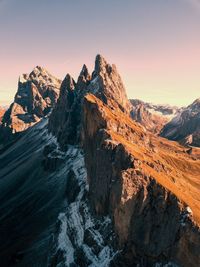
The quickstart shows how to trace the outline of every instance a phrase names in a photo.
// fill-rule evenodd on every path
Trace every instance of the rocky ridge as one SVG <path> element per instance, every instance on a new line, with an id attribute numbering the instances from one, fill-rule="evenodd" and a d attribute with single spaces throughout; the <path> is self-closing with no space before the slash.
<path id="1" fill-rule="evenodd" d="M 63 147 L 68 144 L 74 144 L 80 142 L 81 130 L 81 122 L 82 112 L 81 108 L 84 97 L 86 94 L 91 92 L 95 95 L 111 108 L 113 108 L 113 102 L 121 110 L 129 114 L 131 110 L 131 106 L 129 101 L 127 98 L 126 92 L 121 78 L 117 71 L 116 66 L 108 64 L 104 58 L 100 55 L 97 55 L 95 63 L 95 68 L 91 76 L 86 66 L 84 65 L 80 73 L 77 84 L 69 74 L 67 74 L 63 82 L 62 81 L 60 96 L 57 104 L 50 117 L 49 124 L 49 129 L 58 139 L 58 140 Z"/>
<path id="2" fill-rule="evenodd" d="M 97 55 L 94 72 L 90 75 L 85 64 L 76 83 L 68 73 L 62 83 L 59 98 L 50 116 L 44 119 L 26 131 L 21 138 L 0 155 L 0 190 L 1 210 L 0 222 L 3 226 L 1 234 L 0 255 L 4 265 L 22 267 L 33 265 L 55 267 L 63 266 L 126 267 L 130 266 L 145 267 L 197 267 L 200 263 L 200 232 L 199 228 L 200 218 L 199 206 L 200 202 L 199 192 L 200 154 L 195 149 L 191 154 L 186 147 L 157 136 L 144 129 L 142 125 L 133 120 L 131 116 L 132 108 L 126 96 L 125 89 L 115 66 L 108 64 L 102 56 Z"/>
<path id="3" fill-rule="evenodd" d="M 85 101 L 84 113 L 85 137 L 85 158 L 90 191 L 90 199 L 96 213 L 100 215 L 111 214 L 122 252 L 121 258 L 116 259 L 116 266 L 137 266 L 153 266 L 158 262 L 164 263 L 171 261 L 180 266 L 195 266 L 200 260 L 197 252 L 200 240 L 199 229 L 194 222 L 200 219 L 198 212 L 199 199 L 197 194 L 198 189 L 189 184 L 187 179 L 198 179 L 198 174 L 200 170 L 199 160 L 190 160 L 183 148 L 175 146 L 164 140 L 159 140 L 153 135 L 144 134 L 143 130 L 129 118 L 116 109 L 111 111 L 100 101 L 92 95 L 87 95 Z M 181 167 L 189 161 L 189 166 L 183 171 Z M 185 193 L 186 186 L 191 188 Z M 186 177 L 184 171 L 188 170 Z M 193 170 L 193 174 L 188 173 Z M 91 121 L 99 123 L 91 123 Z"/>
<path id="4" fill-rule="evenodd" d="M 161 132 L 161 136 L 162 136 L 171 140 L 179 141 L 180 142 L 185 145 L 200 147 L 200 99 L 196 99 L 192 104 L 182 110 L 182 112 L 176 116 L 168 123 L 164 126 Z"/>
<path id="5" fill-rule="evenodd" d="M 37 65 L 30 74 L 22 74 L 19 78 L 18 85 L 18 89 L 13 102 L 5 113 L 2 119 L 2 123 L 0 131 L 0 142 L 5 143 L 11 141 L 15 135 L 24 132 L 28 128 L 36 123 L 42 118 L 48 114 L 55 105 L 59 96 L 59 92 L 61 81 L 53 76 L 45 69 Z"/>
<path id="6" fill-rule="evenodd" d="M 49 122 L 49 131 L 55 135 L 63 150 L 67 150 L 70 143 L 78 145 L 84 149 L 88 183 L 90 204 L 97 216 L 109 216 L 113 219 L 114 230 L 118 237 L 118 246 L 122 252 L 112 262 L 113 266 L 137 266 L 153 266 L 159 262 L 165 264 L 170 261 L 181 266 L 196 266 L 196 262 L 200 263 L 199 252 L 200 237 L 198 225 L 200 218 L 198 206 L 200 201 L 198 191 L 199 182 L 198 178 L 200 170 L 200 160 L 198 155 L 189 155 L 186 149 L 176 144 L 144 131 L 144 128 L 132 120 L 130 113 L 131 109 L 124 91 L 123 85 L 115 67 L 111 68 L 102 57 L 98 55 L 96 60 L 95 69 L 90 79 L 89 71 L 81 71 L 87 74 L 78 79 L 85 85 L 76 84 L 71 77 L 67 74 L 64 93 L 61 93 L 58 105 L 51 114 Z M 58 129 L 56 122 L 57 110 L 63 110 L 67 107 L 66 113 L 62 114 L 61 124 Z M 65 96 L 64 106 L 62 106 L 62 100 Z M 123 95 L 123 99 L 119 98 Z"/>
<path id="7" fill-rule="evenodd" d="M 6 111 L 6 108 L 2 107 L 0 107 L 0 125 L 1 125 L 3 117 Z"/>
<path id="8" fill-rule="evenodd" d="M 160 132 L 164 126 L 176 116 L 182 110 L 177 107 L 173 107 L 168 105 L 156 105 L 149 103 L 147 103 L 137 99 L 131 99 L 130 101 L 132 105 L 132 117 L 134 120 L 138 122 L 142 125 L 149 131 L 155 134 L 160 134 Z"/>

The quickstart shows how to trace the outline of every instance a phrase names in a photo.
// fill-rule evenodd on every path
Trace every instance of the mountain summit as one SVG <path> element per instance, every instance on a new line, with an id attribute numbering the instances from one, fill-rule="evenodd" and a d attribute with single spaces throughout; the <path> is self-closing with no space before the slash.
<path id="1" fill-rule="evenodd" d="M 114 65 L 108 64 L 104 58 L 98 54 L 92 76 L 84 64 L 77 82 L 68 73 L 61 84 L 59 97 L 50 115 L 44 117 L 23 133 L 21 138 L 6 148 L 0 155 L 0 223 L 2 230 L 0 236 L 0 256 L 2 266 L 23 266 L 56 267 L 62 266 L 121 267 L 158 267 L 162 266 L 195 267 L 200 266 L 200 196 L 199 192 L 200 154 L 198 148 L 191 154 L 186 147 L 153 134 L 132 118 L 131 105 L 128 101 L 122 81 Z"/>
<path id="2" fill-rule="evenodd" d="M 4 115 L 2 122 L 0 134 L 0 142 L 3 143 L 12 139 L 16 133 L 20 133 L 24 131 L 31 126 L 32 126 L 48 113 L 54 106 L 58 99 L 61 81 L 53 76 L 45 69 L 37 65 L 30 74 L 22 74 L 19 78 L 18 85 L 18 89 L 14 99 L 14 101 Z"/>
<path id="3" fill-rule="evenodd" d="M 85 64 L 80 73 L 77 84 L 69 74 L 65 78 L 61 86 L 61 90 L 60 95 L 57 106 L 53 111 L 50 117 L 49 125 L 49 129 L 58 139 L 60 143 L 64 146 L 69 143 L 74 144 L 78 140 L 80 141 L 81 108 L 83 100 L 85 95 L 89 93 L 93 94 L 99 98 L 107 105 L 112 108 L 120 108 L 124 113 L 130 114 L 131 109 L 131 105 L 127 97 L 123 83 L 120 76 L 117 71 L 116 66 L 108 64 L 104 58 L 100 55 L 97 55 L 96 57 L 94 70 L 91 77 Z"/>
<path id="4" fill-rule="evenodd" d="M 122 110 L 125 111 L 130 112 L 130 104 L 127 97 L 124 85 L 119 74 L 115 65 L 114 64 L 110 65 L 106 61 L 101 55 L 97 55 L 96 57 L 95 64 L 95 68 L 92 77 L 91 83 L 89 87 L 89 91 L 97 96 L 102 99 L 103 102 L 108 103 L 110 99 L 111 100 L 115 101 Z"/>

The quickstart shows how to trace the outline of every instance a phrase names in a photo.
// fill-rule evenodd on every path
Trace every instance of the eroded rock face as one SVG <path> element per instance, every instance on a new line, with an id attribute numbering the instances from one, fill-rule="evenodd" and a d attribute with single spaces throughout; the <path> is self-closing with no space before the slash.
<path id="1" fill-rule="evenodd" d="M 82 105 L 84 96 L 88 93 L 92 93 L 98 97 L 106 104 L 112 108 L 115 106 L 119 108 L 124 112 L 128 114 L 130 113 L 131 107 L 126 95 L 125 89 L 120 76 L 118 73 L 115 65 L 109 65 L 106 61 L 101 55 L 97 55 L 95 63 L 95 68 L 91 77 L 86 66 L 84 64 L 76 84 L 73 79 L 70 75 L 67 75 L 65 79 L 62 84 L 61 89 L 60 95 L 57 106 L 53 111 L 50 117 L 49 127 L 49 131 L 53 133 L 58 139 L 61 145 L 65 149 L 68 144 L 73 144 L 80 143 L 81 139 L 81 133 Z"/>
<path id="2" fill-rule="evenodd" d="M 200 170 L 199 158 L 192 156 L 182 147 L 150 133 L 130 117 L 130 107 L 120 78 L 114 66 L 110 66 L 101 56 L 97 56 L 94 71 L 91 77 L 85 65 L 83 68 L 76 84 L 68 74 L 62 85 L 61 93 L 56 107 L 50 117 L 48 130 L 55 135 L 62 149 L 66 151 L 69 144 L 83 147 L 89 190 L 89 203 L 92 207 L 94 213 L 97 217 L 108 215 L 112 218 L 113 228 L 118 241 L 117 248 L 121 251 L 112 261 L 113 266 L 155 266 L 158 262 L 162 266 L 168 262 L 172 262 L 184 267 L 191 266 L 196 266 L 200 264 L 199 252 L 200 242 L 200 235 L 198 225 L 200 221 L 199 205 L 200 201 L 194 181 L 199 185 L 198 178 Z M 74 182 L 73 173 L 69 176 L 76 192 L 78 189 Z M 70 192 L 70 200 L 74 197 Z"/>
<path id="3" fill-rule="evenodd" d="M 12 140 L 14 134 L 20 133 L 24 131 L 31 126 L 38 122 L 42 117 L 46 116 L 55 105 L 59 96 L 59 92 L 61 81 L 53 76 L 43 68 L 38 66 L 33 69 L 33 71 L 29 74 L 24 74 L 20 76 L 18 84 L 18 90 L 15 96 L 14 102 L 10 106 L 4 115 L 2 120 L 1 135 L 1 142 Z"/>
<path id="4" fill-rule="evenodd" d="M 180 142 L 185 145 L 190 145 L 199 147 L 200 145 L 200 99 L 196 99 L 193 103 L 186 108 L 171 121 L 167 124 L 164 127 L 161 132 L 161 136 L 162 136 L 171 140 L 179 141 Z"/>
<path id="5" fill-rule="evenodd" d="M 0 251 L 3 266 L 28 266 L 33 265 L 42 266 L 66 266 L 159 267 L 164 266 L 195 267 L 200 266 L 200 213 L 199 209 L 200 201 L 199 191 L 200 155 L 196 148 L 186 148 L 150 133 L 130 116 L 130 106 L 121 79 L 114 66 L 110 66 L 99 54 L 96 59 L 95 69 L 91 77 L 85 64 L 77 82 L 68 74 L 62 83 L 59 98 L 54 109 L 49 118 L 45 118 L 28 130 L 19 141 L 0 154 L 1 186 L 1 223 L 3 230 L 1 234 Z M 50 102 L 51 95 L 45 86 L 53 81 L 41 73 L 42 69 L 36 68 L 33 74 L 20 78 L 20 89 L 8 114 L 20 114 L 20 120 L 11 120 L 12 127 L 21 129 L 48 113 L 49 107 L 54 105 L 54 96 Z"/>
<path id="6" fill-rule="evenodd" d="M 140 263 L 143 266 L 153 266 L 157 263 L 166 263 L 171 261 L 181 266 L 197 266 L 200 262 L 200 258 L 197 253 L 192 251 L 199 251 L 200 235 L 198 228 L 194 223 L 191 217 L 190 209 L 187 208 L 185 203 L 166 187 L 165 180 L 162 184 L 156 180 L 157 175 L 153 172 L 164 174 L 166 170 L 162 163 L 156 157 L 152 150 L 151 152 L 155 162 L 150 162 L 144 157 L 133 150 L 138 148 L 143 151 L 144 145 L 147 150 L 152 148 L 153 140 L 144 143 L 143 140 L 147 140 L 148 134 L 143 133 L 141 128 L 136 125 L 130 123 L 128 118 L 124 117 L 119 109 L 111 110 L 95 97 L 91 95 L 87 95 L 84 100 L 83 119 L 84 131 L 83 135 L 84 141 L 85 157 L 90 193 L 90 200 L 96 214 L 103 215 L 110 214 L 113 218 L 114 228 L 118 238 L 118 246 L 122 249 L 122 253 L 115 258 L 113 262 L 113 266 L 135 266 Z M 145 167 L 146 164 L 151 167 L 152 172 Z M 130 139 L 122 139 L 127 135 Z M 155 152 L 158 153 L 159 146 Z M 144 156 L 148 151 L 144 152 Z"/>
<path id="7" fill-rule="evenodd" d="M 75 112 L 74 107 L 76 95 L 75 97 L 75 82 L 72 77 L 68 74 L 63 81 L 61 85 L 60 96 L 57 104 L 50 117 L 49 128 L 52 133 L 56 136 L 59 142 L 63 147 L 67 144 L 71 144 L 75 142 L 76 134 L 76 128 L 77 124 L 75 116 Z"/>
<path id="8" fill-rule="evenodd" d="M 6 108 L 2 107 L 0 107 L 0 125 L 1 125 L 3 117 L 6 111 Z"/>
<path id="9" fill-rule="evenodd" d="M 110 105 L 110 100 L 111 100 L 115 101 L 121 110 L 129 113 L 130 111 L 131 106 L 129 101 L 127 98 L 126 92 L 123 83 L 114 63 L 113 65 L 108 64 L 105 59 L 101 56 L 97 55 L 95 63 L 95 69 L 93 73 L 91 83 L 90 83 L 88 91 L 94 94 L 98 97 L 105 103 L 111 107 L 112 107 L 112 102 Z"/>
<path id="10" fill-rule="evenodd" d="M 140 100 L 135 99 L 131 99 L 130 101 L 132 105 L 132 109 L 131 113 L 134 120 L 138 122 L 146 128 L 144 129 L 146 129 L 155 134 L 160 134 L 160 132 L 166 124 L 174 118 L 180 111 L 180 109 L 176 107 L 172 107 L 167 105 L 155 105 L 150 103 L 146 103 Z"/>

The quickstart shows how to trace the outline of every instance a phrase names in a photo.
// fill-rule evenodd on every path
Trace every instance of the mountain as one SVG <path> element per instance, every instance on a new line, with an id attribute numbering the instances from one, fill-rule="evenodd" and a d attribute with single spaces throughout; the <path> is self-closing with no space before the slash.
<path id="1" fill-rule="evenodd" d="M 149 103 L 147 103 L 137 99 L 131 99 L 130 101 L 132 105 L 132 116 L 134 120 L 138 122 L 151 132 L 157 134 L 159 134 L 162 128 L 170 121 L 182 110 L 174 106 L 164 105 L 157 105 Z"/>
<path id="2" fill-rule="evenodd" d="M 40 66 L 36 66 L 30 74 L 24 74 L 20 76 L 18 83 L 18 89 L 13 102 L 5 113 L 3 117 L 0 132 L 0 143 L 3 144 L 12 140 L 14 136 L 24 131 L 31 126 L 38 122 L 42 117 L 46 116 L 55 105 L 58 98 L 61 81 L 53 76 L 46 70 Z"/>
<path id="3" fill-rule="evenodd" d="M 109 65 L 106 61 L 101 55 L 97 55 L 95 62 L 95 68 L 91 76 L 85 64 L 82 69 L 78 78 L 77 85 L 71 76 L 67 74 L 61 86 L 61 93 L 56 107 L 53 111 L 50 117 L 49 126 L 49 130 L 57 137 L 60 144 L 65 148 L 65 144 L 72 144 L 79 142 L 80 136 L 80 125 L 82 114 L 81 106 L 85 95 L 91 92 L 104 102 L 107 105 L 112 108 L 116 107 L 130 115 L 131 105 L 127 97 L 124 85 L 120 76 L 118 73 L 115 65 Z"/>
<path id="4" fill-rule="evenodd" d="M 1 124 L 5 111 L 6 113 L 6 108 L 0 106 L 0 124 Z"/>
<path id="5" fill-rule="evenodd" d="M 171 140 L 179 141 L 180 142 L 185 145 L 188 145 L 200 147 L 200 98 L 195 100 L 192 104 L 182 110 L 182 112 L 176 116 L 168 123 L 164 126 L 161 132 L 161 136 L 162 136 Z"/>
<path id="6" fill-rule="evenodd" d="M 199 194 L 200 152 L 195 148 L 190 154 L 187 148 L 146 131 L 143 126 L 132 119 L 131 106 L 127 98 L 121 78 L 115 66 L 108 64 L 102 56 L 97 55 L 94 72 L 90 75 L 85 64 L 76 83 L 68 73 L 62 83 L 59 98 L 49 117 L 45 117 L 24 133 L 21 138 L 6 149 L 0 156 L 0 256 L 2 266 L 42 266 L 92 266 L 127 267 L 131 266 L 146 267 L 170 266 L 189 267 L 196 267 L 200 265 L 200 214 L 199 210 L 200 198 Z"/>

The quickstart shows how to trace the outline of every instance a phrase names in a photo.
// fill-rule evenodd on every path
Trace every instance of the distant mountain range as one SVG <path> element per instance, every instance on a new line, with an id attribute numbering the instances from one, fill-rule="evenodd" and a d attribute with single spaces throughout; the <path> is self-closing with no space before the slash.
<path id="1" fill-rule="evenodd" d="M 185 145 L 197 146 L 200 147 L 200 98 L 195 100 L 192 104 L 185 108 L 170 121 L 164 126 L 161 132 L 161 136 L 162 136 L 171 140 L 179 141 L 180 142 Z"/>
<path id="2" fill-rule="evenodd" d="M 132 116 L 134 120 L 135 120 L 141 124 L 148 130 L 153 133 L 158 134 L 161 132 L 162 128 L 178 114 L 181 112 L 181 109 L 177 107 L 173 106 L 165 105 L 158 105 L 144 102 L 140 100 L 135 99 L 131 99 L 133 100 L 130 100 L 132 105 Z"/>
<path id="3" fill-rule="evenodd" d="M 146 103 L 140 100 L 130 100 L 133 107 L 132 112 L 132 118 L 142 125 L 148 130 L 153 133 L 174 141 L 177 141 L 186 146 L 193 146 L 200 147 L 200 99 L 196 99 L 192 104 L 185 108 L 170 107 L 169 105 L 157 105 L 149 103 Z"/>
<path id="4" fill-rule="evenodd" d="M 28 266 L 49 267 L 74 266 L 109 267 L 195 267 L 200 266 L 200 179 L 200 151 L 198 147 L 190 147 L 198 144 L 198 129 L 199 99 L 188 107 L 180 109 L 173 107 L 145 103 L 139 100 L 128 100 L 124 85 L 115 65 L 111 65 L 100 55 L 96 56 L 94 71 L 90 74 L 87 67 L 83 66 L 77 81 L 69 74 L 61 81 L 50 74 L 43 68 L 37 67 L 28 75 L 22 75 L 19 80 L 17 92 L 14 101 L 4 115 L 0 129 L 0 138 L 1 142 L 0 157 L 0 261 L 2 266 L 24 267 Z M 182 142 L 192 135 L 192 142 Z M 160 135 L 181 143 L 170 141 Z"/>

